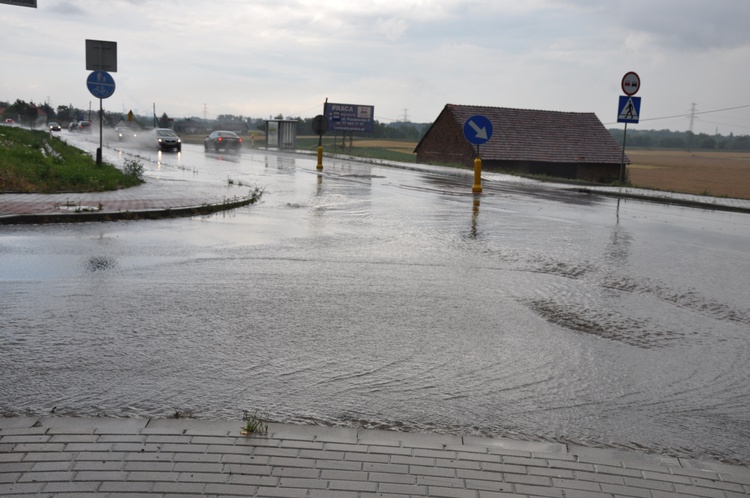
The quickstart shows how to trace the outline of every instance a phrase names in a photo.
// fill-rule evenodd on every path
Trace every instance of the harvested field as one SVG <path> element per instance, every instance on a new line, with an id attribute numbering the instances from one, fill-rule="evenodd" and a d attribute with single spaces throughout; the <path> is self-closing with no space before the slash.
<path id="1" fill-rule="evenodd" d="M 355 140 L 354 145 L 358 147 L 379 148 L 406 153 L 412 153 L 416 147 L 417 143 L 415 142 L 411 142 L 392 140 Z"/>
<path id="2" fill-rule="evenodd" d="M 692 194 L 746 199 L 750 199 L 750 152 L 726 151 L 699 151 L 689 152 L 678 150 L 653 150 L 625 149 L 632 163 L 628 168 L 630 182 L 636 187 Z M 386 150 L 408 154 L 412 154 L 418 142 L 397 140 L 371 140 L 355 138 L 354 146 L 362 149 L 369 148 Z"/>
<path id="3" fill-rule="evenodd" d="M 723 196 L 734 198 L 750 199 L 750 152 L 719 151 L 698 151 L 692 152 L 665 150 L 625 150 L 633 164 L 628 166 L 629 177 L 632 184 L 637 187 L 702 195 Z"/>

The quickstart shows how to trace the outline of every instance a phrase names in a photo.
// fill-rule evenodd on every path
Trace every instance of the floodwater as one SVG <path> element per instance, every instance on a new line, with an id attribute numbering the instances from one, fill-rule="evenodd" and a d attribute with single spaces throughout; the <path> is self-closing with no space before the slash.
<path id="1" fill-rule="evenodd" d="M 315 158 L 259 151 L 232 158 L 204 155 L 198 147 L 185 146 L 183 154 L 146 159 L 147 175 L 182 182 L 231 184 L 238 189 L 256 185 L 266 190 L 259 204 L 210 216 L 176 220 L 0 227 L 0 408 L 6 415 L 47 414 L 153 417 L 185 416 L 240 420 L 243 410 L 256 411 L 273 421 L 471 434 L 644 450 L 683 456 L 750 462 L 750 294 L 750 216 L 588 196 L 498 175 L 485 175 L 483 196 L 471 196 L 471 176 L 438 168 L 419 171 L 326 158 L 322 176 L 315 173 Z"/>

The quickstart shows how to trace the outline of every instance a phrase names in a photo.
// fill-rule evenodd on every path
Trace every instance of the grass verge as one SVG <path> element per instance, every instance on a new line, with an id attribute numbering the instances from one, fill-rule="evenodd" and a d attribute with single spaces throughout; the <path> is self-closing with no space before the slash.
<path id="1" fill-rule="evenodd" d="M 131 187 L 143 183 L 137 169 L 131 168 L 126 173 L 109 164 L 97 165 L 95 159 L 88 154 L 67 144 L 46 132 L 12 127 L 0 127 L 0 192 L 43 193 L 66 192 L 96 192 Z"/>

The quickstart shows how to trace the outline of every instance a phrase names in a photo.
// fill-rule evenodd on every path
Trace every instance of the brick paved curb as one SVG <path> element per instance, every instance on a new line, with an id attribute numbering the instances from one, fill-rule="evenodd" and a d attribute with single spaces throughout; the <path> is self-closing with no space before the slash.
<path id="1" fill-rule="evenodd" d="M 567 446 L 562 444 L 482 438 L 282 424 L 270 424 L 268 435 L 242 436 L 239 432 L 243 422 L 163 419 L 21 417 L 0 419 L 0 496 L 187 496 L 196 495 L 360 498 L 419 496 L 488 498 L 513 496 L 620 497 L 660 497 L 699 496 L 729 498 L 750 495 L 750 468 L 632 452 Z"/>
<path id="2" fill-rule="evenodd" d="M 0 224 L 38 224 L 61 223 L 96 222 L 131 220 L 173 218 L 206 215 L 221 211 L 229 210 L 255 203 L 257 198 L 247 198 L 239 200 L 216 203 L 182 207 L 175 207 L 113 211 L 85 211 L 66 213 L 13 214 L 7 215 L 0 215 Z"/>

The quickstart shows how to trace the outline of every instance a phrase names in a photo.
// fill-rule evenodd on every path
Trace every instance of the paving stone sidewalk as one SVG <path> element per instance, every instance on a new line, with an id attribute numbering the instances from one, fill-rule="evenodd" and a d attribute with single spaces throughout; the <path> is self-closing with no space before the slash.
<path id="1" fill-rule="evenodd" d="M 209 421 L 189 419 L 149 419 L 22 417 L 0 419 L 0 497 L 29 496 L 57 497 L 72 496 L 215 496 L 363 498 L 368 497 L 465 497 L 478 498 L 551 496 L 560 497 L 715 497 L 730 498 L 750 495 L 750 468 L 616 450 L 604 450 L 551 443 L 284 424 L 270 424 L 267 435 L 241 436 L 242 421 Z"/>

